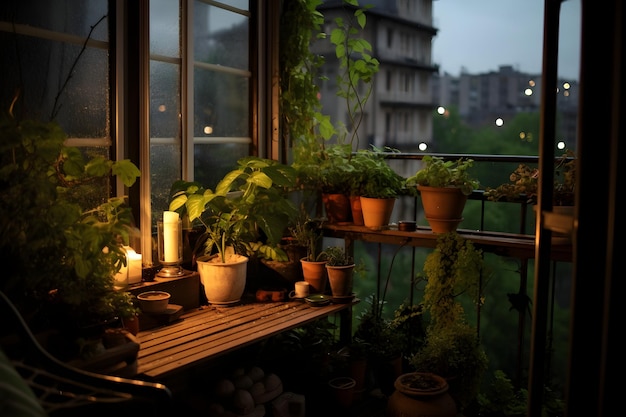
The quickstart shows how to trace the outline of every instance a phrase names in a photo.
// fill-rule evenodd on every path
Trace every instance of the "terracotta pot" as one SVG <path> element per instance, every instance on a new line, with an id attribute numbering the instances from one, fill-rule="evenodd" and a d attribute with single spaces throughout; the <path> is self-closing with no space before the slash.
<path id="1" fill-rule="evenodd" d="M 334 396 L 336 402 L 340 407 L 344 408 L 348 408 L 352 405 L 354 393 L 356 382 L 353 378 L 347 377 L 338 377 L 330 380 L 329 383 L 330 388 Z"/>
<path id="2" fill-rule="evenodd" d="M 345 223 L 350 221 L 351 208 L 350 207 L 350 201 L 348 196 L 344 194 L 323 194 L 322 199 L 328 220 L 331 223 Z"/>
<path id="3" fill-rule="evenodd" d="M 343 266 L 334 266 L 326 265 L 327 273 L 332 295 L 335 297 L 344 297 L 352 295 L 353 281 L 353 275 L 355 264 L 351 265 Z"/>
<path id="4" fill-rule="evenodd" d="M 225 305 L 238 303 L 245 289 L 247 273 L 247 265 L 249 258 L 242 255 L 232 255 L 229 260 L 225 263 L 219 261 L 218 255 L 200 257 L 197 261 L 200 280 L 204 287 L 205 294 L 210 304 Z"/>
<path id="5" fill-rule="evenodd" d="M 424 186 L 416 186 L 420 193 L 425 216 L 429 223 L 434 233 L 444 233 L 456 230 L 461 221 L 463 220 L 462 213 L 467 200 L 467 195 L 463 194 L 459 188 L 455 187 L 445 187 L 441 188 Z"/>
<path id="6" fill-rule="evenodd" d="M 360 196 L 350 196 L 350 204 L 353 224 L 360 226 L 364 225 L 364 221 L 362 208 Z"/>
<path id="7" fill-rule="evenodd" d="M 366 227 L 376 230 L 380 230 L 384 226 L 388 225 L 389 223 L 396 199 L 394 198 L 387 198 L 383 199 L 377 198 L 362 197 L 360 197 L 364 223 Z"/>
<path id="8" fill-rule="evenodd" d="M 448 392 L 448 385 L 445 379 L 437 375 L 428 373 L 408 373 L 402 375 L 397 378 L 394 384 L 395 390 L 388 400 L 386 412 L 386 417 L 429 417 L 433 416 L 437 417 L 453 417 L 457 416 L 457 409 L 454 401 Z M 409 382 L 416 376 L 421 376 L 427 379 L 433 383 L 427 388 L 419 388 Z"/>
<path id="9" fill-rule="evenodd" d="M 300 261 L 302 269 L 303 280 L 309 283 L 310 289 L 309 294 L 324 293 L 326 289 L 327 273 L 325 266 L 327 261 L 307 261 L 304 257 Z"/>

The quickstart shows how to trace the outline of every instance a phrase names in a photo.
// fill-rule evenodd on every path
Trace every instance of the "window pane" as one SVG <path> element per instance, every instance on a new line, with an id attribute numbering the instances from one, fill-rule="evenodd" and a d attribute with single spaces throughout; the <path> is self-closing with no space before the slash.
<path id="1" fill-rule="evenodd" d="M 5 0 L 0 11 L 0 20 L 20 24 L 24 24 L 57 32 L 70 34 L 85 38 L 89 35 L 90 31 L 94 28 L 89 38 L 108 42 L 108 30 L 105 18 L 100 24 L 96 25 L 97 21 L 107 16 L 108 0 L 86 0 L 82 1 L 70 0 L 58 0 L 50 1 L 32 0 L 10 1 Z"/>
<path id="2" fill-rule="evenodd" d="M 97 26 L 95 32 L 106 31 L 107 25 L 106 19 L 98 23 L 102 13 L 101 7 L 89 14 L 80 7 L 82 19 L 66 26 L 76 32 L 76 27 L 82 27 L 81 35 L 71 38 L 66 42 L 59 41 L 59 36 L 54 33 L 35 35 L 31 29 L 37 26 L 23 19 L 19 20 L 28 27 L 17 28 L 17 33 L 0 31 L 0 47 L 7 64 L 2 66 L 3 75 L 0 79 L 0 101 L 4 106 L 8 105 L 17 91 L 21 94 L 16 109 L 16 114 L 23 118 L 32 118 L 44 120 L 56 119 L 70 137 L 93 138 L 109 137 L 108 119 L 109 121 L 108 100 L 109 94 L 108 53 L 106 44 L 88 45 L 83 51 L 83 46 L 89 34 L 88 28 L 92 25 Z M 37 22 L 45 24 L 48 19 L 41 19 L 40 13 L 34 13 L 33 17 Z M 6 10 L 12 7 L 0 8 L 2 16 L 11 16 Z M 46 16 L 52 22 L 52 16 Z M 12 2 L 10 6 L 17 6 Z"/>
<path id="3" fill-rule="evenodd" d="M 243 15 L 198 2 L 196 2 L 194 13 L 194 57 L 196 61 L 247 70 L 249 66 L 248 58 L 249 38 L 249 18 Z"/>
<path id="4" fill-rule="evenodd" d="M 207 187 L 214 189 L 218 182 L 229 172 L 236 166 L 236 160 L 249 155 L 249 145 L 246 143 L 222 143 L 224 144 L 196 145 L 194 149 L 195 179 Z"/>
<path id="5" fill-rule="evenodd" d="M 247 77 L 202 70 L 195 70 L 194 99 L 195 116 L 194 131 L 194 137 L 249 137 L 249 81 Z"/>
<path id="6" fill-rule="evenodd" d="M 180 65 L 151 61 L 151 75 L 150 135 L 151 139 L 150 147 L 151 151 L 150 160 L 152 207 L 152 220 L 153 226 L 160 218 L 160 213 L 168 208 L 168 198 L 171 184 L 176 180 L 181 178 L 181 154 L 182 150 L 180 128 Z"/>
<path id="7" fill-rule="evenodd" d="M 170 0 L 152 0 L 150 3 L 150 53 L 172 57 L 180 57 L 180 35 L 179 2 Z"/>

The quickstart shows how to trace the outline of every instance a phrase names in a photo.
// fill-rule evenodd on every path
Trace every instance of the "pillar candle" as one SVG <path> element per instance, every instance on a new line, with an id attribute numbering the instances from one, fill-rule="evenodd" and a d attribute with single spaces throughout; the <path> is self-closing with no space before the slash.
<path id="1" fill-rule="evenodd" d="M 179 233 L 178 229 L 179 221 L 179 214 L 171 211 L 165 211 L 163 215 L 163 228 L 164 250 L 164 262 L 179 262 Z"/>

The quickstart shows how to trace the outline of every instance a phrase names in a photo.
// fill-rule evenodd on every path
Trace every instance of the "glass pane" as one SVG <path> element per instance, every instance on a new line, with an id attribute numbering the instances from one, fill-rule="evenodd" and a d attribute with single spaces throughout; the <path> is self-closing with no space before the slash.
<path id="1" fill-rule="evenodd" d="M 181 178 L 181 167 L 180 163 L 181 159 L 181 151 L 179 142 L 169 144 L 156 142 L 153 140 L 150 145 L 151 196 L 152 222 L 154 228 L 156 224 L 156 221 L 162 219 L 162 212 L 168 209 L 170 188 L 174 181 Z"/>
<path id="2" fill-rule="evenodd" d="M 150 115 L 150 129 L 152 138 L 162 138 L 175 139 L 178 144 L 180 136 L 180 98 L 181 94 L 180 87 L 180 66 L 161 62 L 152 61 L 150 65 L 150 77 L 151 81 L 150 86 L 151 92 Z"/>
<path id="3" fill-rule="evenodd" d="M 48 120 L 56 119 L 70 137 L 94 138 L 108 136 L 108 52 L 100 49 L 86 49 L 81 56 L 81 46 L 68 44 L 30 37 L 17 37 L 17 52 L 15 47 L 5 48 L 6 43 L 13 44 L 13 35 L 0 32 L 0 45 L 8 61 L 16 65 L 3 65 L 3 75 L 0 79 L 0 102 L 8 105 L 19 88 L 20 98 L 17 108 L 21 117 Z"/>
<path id="4" fill-rule="evenodd" d="M 214 189 L 218 182 L 229 172 L 235 168 L 237 160 L 250 154 L 250 148 L 248 144 L 234 143 L 226 144 L 196 145 L 194 148 L 194 165 L 195 169 L 194 176 L 195 180 L 203 184 L 207 187 Z"/>
<path id="5" fill-rule="evenodd" d="M 180 57 L 180 40 L 179 36 L 180 32 L 180 21 L 179 2 L 170 0 L 152 0 L 150 3 L 150 50 L 151 54 L 157 54 L 172 57 Z"/>
<path id="6" fill-rule="evenodd" d="M 213 6 L 196 2 L 194 13 L 194 60 L 201 62 L 215 64 L 241 69 L 248 70 L 249 66 L 248 55 L 249 41 L 249 18 L 239 14 Z"/>
<path id="7" fill-rule="evenodd" d="M 107 26 L 108 0 L 86 0 L 82 1 L 68 0 L 43 1 L 39 0 L 23 0 L 19 1 L 3 2 L 3 6 L 0 10 L 0 20 L 22 24 L 68 34 L 76 35 L 85 38 L 89 36 L 93 39 L 104 41 L 108 41 L 108 30 Z"/>
<path id="8" fill-rule="evenodd" d="M 220 137 L 249 137 L 249 78 L 240 76 L 196 69 L 195 73 L 194 98 L 195 113 L 194 118 L 194 136 L 199 137 L 215 136 Z"/>
<path id="9" fill-rule="evenodd" d="M 170 187 L 175 180 L 180 179 L 182 170 L 180 122 L 180 67 L 176 65 L 151 61 L 151 75 L 150 134 L 151 139 L 150 148 L 151 152 L 150 159 L 152 206 L 152 223 L 161 218 L 160 213 L 167 209 Z"/>

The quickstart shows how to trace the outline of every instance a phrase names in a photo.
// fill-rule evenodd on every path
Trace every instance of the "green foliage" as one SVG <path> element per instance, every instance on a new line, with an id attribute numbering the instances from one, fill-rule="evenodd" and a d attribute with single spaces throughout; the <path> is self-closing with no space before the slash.
<path id="1" fill-rule="evenodd" d="M 469 195 L 474 190 L 479 187 L 479 181 L 469 174 L 469 170 L 473 165 L 474 160 L 467 158 L 460 158 L 454 161 L 450 160 L 447 161 L 440 157 L 427 155 L 422 158 L 425 166 L 417 171 L 413 176 L 407 178 L 406 185 L 419 185 L 435 187 L 459 187 L 464 194 Z"/>
<path id="2" fill-rule="evenodd" d="M 487 417 L 523 417 L 527 415 L 528 390 L 524 388 L 516 388 L 512 382 L 502 370 L 495 370 L 484 390 L 478 394 L 477 399 L 480 415 Z M 544 401 L 541 414 L 543 416 L 563 416 L 564 404 L 549 387 L 544 387 Z"/>
<path id="3" fill-rule="evenodd" d="M 482 303 L 481 280 L 486 271 L 481 250 L 476 249 L 471 241 L 467 240 L 456 232 L 449 232 L 438 235 L 436 248 L 426 258 L 423 269 L 426 282 L 424 290 L 423 305 L 429 317 L 425 345 L 413 355 L 410 362 L 417 372 L 432 372 L 441 376 L 454 378 L 459 389 L 450 391 L 462 409 L 472 401 L 478 392 L 482 377 L 488 366 L 487 356 L 479 342 L 477 330 L 468 323 L 464 309 L 458 298 L 461 295 L 469 296 L 474 303 Z"/>
<path id="4" fill-rule="evenodd" d="M 398 152 L 390 148 L 386 148 L 382 150 L 373 146 L 369 149 L 356 151 L 349 163 L 354 168 L 349 175 L 350 183 L 350 194 L 355 195 L 373 198 L 395 198 L 405 192 L 405 179 L 391 168 L 384 156 L 384 152 Z"/>
<path id="5" fill-rule="evenodd" d="M 485 196 L 491 201 L 520 201 L 525 200 L 530 204 L 536 204 L 538 194 L 539 170 L 536 168 L 532 168 L 525 164 L 519 164 L 517 168 L 511 173 L 509 178 L 510 182 L 501 184 L 494 188 L 488 187 L 485 190 Z M 553 197 L 553 203 L 556 205 L 573 205 L 574 201 L 576 161 L 573 151 L 568 150 L 555 162 Z"/>
<path id="6" fill-rule="evenodd" d="M 340 73 L 337 80 L 337 96 L 345 99 L 352 135 L 347 141 L 347 127 L 340 122 L 333 123 L 330 116 L 321 114 L 318 83 L 321 79 L 319 69 L 325 60 L 322 56 L 311 53 L 310 45 L 305 43 L 326 39 L 326 34 L 322 32 L 324 17 L 316 8 L 321 2 L 317 0 L 300 0 L 285 3 L 285 11 L 281 21 L 281 38 L 291 45 L 281 49 L 281 107 L 283 134 L 286 143 L 293 144 L 293 167 L 297 170 L 297 186 L 307 191 L 345 194 L 349 192 L 348 174 L 354 170 L 350 162 L 352 149 L 358 149 L 358 129 L 364 116 L 364 106 L 372 91 L 372 78 L 378 71 L 378 62 L 372 55 L 372 46 L 359 36 L 366 23 L 366 7 L 360 8 L 356 0 L 345 0 L 345 3 L 357 8 L 350 18 L 337 18 L 334 22 L 336 26 L 329 36 L 340 64 Z"/>
<path id="7" fill-rule="evenodd" d="M 117 175 L 129 187 L 141 173 L 130 161 L 113 161 L 100 157 L 86 157 L 78 149 L 63 145 L 66 136 L 58 124 L 28 120 L 18 121 L 10 114 L 4 114 L 0 122 L 0 236 L 0 250 L 11 263 L 0 281 L 0 289 L 7 294 L 35 328 L 53 326 L 66 322 L 71 328 L 111 319 L 116 316 L 129 316 L 136 312 L 129 293 L 113 291 L 114 276 L 127 260 L 121 246 L 128 243 L 132 216 L 124 198 L 111 198 L 95 207 L 86 207 L 81 196 L 95 193 L 107 184 L 110 175 Z"/>
<path id="8" fill-rule="evenodd" d="M 464 238 L 455 231 L 438 235 L 436 249 L 428 255 L 424 264 L 423 270 L 426 281 L 423 300 L 425 308 L 429 311 L 431 319 L 431 326 L 437 328 L 444 328 L 456 322 L 464 320 L 465 313 L 461 304 L 457 301 L 457 297 L 462 294 L 469 296 L 476 303 L 482 303 L 480 291 L 481 278 L 485 272 L 485 268 L 481 250 L 476 249 L 471 241 Z"/>
<path id="9" fill-rule="evenodd" d="M 335 19 L 336 28 L 331 31 L 330 41 L 335 47 L 336 56 L 339 61 L 339 73 L 337 77 L 338 90 L 337 95 L 345 99 L 349 121 L 352 128 L 352 136 L 349 143 L 358 150 L 359 144 L 358 129 L 363 119 L 365 113 L 364 106 L 371 94 L 373 88 L 372 79 L 379 70 L 379 61 L 372 56 L 372 47 L 370 43 L 359 36 L 366 24 L 366 10 L 372 6 L 360 8 L 357 0 L 343 0 L 356 8 L 351 20 L 339 17 Z"/>
<path id="10" fill-rule="evenodd" d="M 247 256 L 256 255 L 262 258 L 286 261 L 288 257 L 278 245 L 288 227 L 298 215 L 297 209 L 287 197 L 287 193 L 295 184 L 295 170 L 291 167 L 272 160 L 251 156 L 239 160 L 237 168 L 228 173 L 218 184 L 214 192 L 195 182 L 177 181 L 171 186 L 169 210 L 176 211 L 182 216 L 187 216 L 190 223 L 198 223 L 204 228 L 204 235 L 197 241 L 203 245 L 203 254 L 210 254 L 216 249 L 224 263 L 226 262 L 227 248 L 233 248 L 235 252 Z M 200 248 L 195 248 L 195 256 Z"/>
<path id="11" fill-rule="evenodd" d="M 354 258 L 345 251 L 343 247 L 335 246 L 330 246 L 325 249 L 320 255 L 321 258 L 326 260 L 328 266 L 345 266 L 354 264 Z"/>
<path id="12" fill-rule="evenodd" d="M 403 343 L 402 334 L 393 328 L 390 321 L 382 317 L 382 311 L 385 303 L 372 294 L 365 299 L 369 307 L 358 316 L 358 325 L 353 336 L 353 344 L 358 347 L 368 357 L 376 360 L 393 358 L 402 352 Z"/>
<path id="13" fill-rule="evenodd" d="M 411 357 L 410 362 L 417 372 L 431 372 L 452 380 L 451 394 L 460 406 L 461 411 L 468 406 L 476 397 L 480 389 L 482 378 L 488 366 L 488 359 L 477 338 L 476 330 L 468 324 L 463 322 L 456 322 L 448 327 L 436 329 L 432 328 L 427 329 L 427 343 Z"/>
<path id="14" fill-rule="evenodd" d="M 318 254 L 318 245 L 320 244 L 322 237 L 322 231 L 318 223 L 309 218 L 306 213 L 301 213 L 299 218 L 296 220 L 295 224 L 289 227 L 290 234 L 295 239 L 297 244 L 307 247 L 307 254 L 306 259 L 310 261 L 316 261 Z"/>

